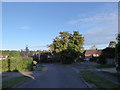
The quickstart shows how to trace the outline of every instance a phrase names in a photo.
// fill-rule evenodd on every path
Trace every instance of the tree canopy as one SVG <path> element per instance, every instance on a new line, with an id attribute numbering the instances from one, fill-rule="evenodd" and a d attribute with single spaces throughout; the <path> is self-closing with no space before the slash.
<path id="1" fill-rule="evenodd" d="M 115 48 L 116 44 L 116 42 L 114 41 L 110 41 L 109 46 L 111 48 Z"/>
<path id="2" fill-rule="evenodd" d="M 67 63 L 71 63 L 78 59 L 81 54 L 81 52 L 83 52 L 84 37 L 77 31 L 73 31 L 73 34 L 72 34 L 68 32 L 61 32 L 59 33 L 60 35 L 56 37 L 55 38 L 53 41 L 53 43 L 49 46 L 51 50 L 52 51 L 57 53 L 53 54 L 55 55 L 56 59 L 58 59 L 58 61 L 62 61 L 60 62 L 67 64 Z"/>
<path id="3" fill-rule="evenodd" d="M 120 34 L 118 34 L 117 41 L 118 41 L 116 45 L 116 59 L 119 66 L 120 66 Z"/>
<path id="4" fill-rule="evenodd" d="M 81 34 L 77 31 L 73 31 L 73 34 L 72 34 L 68 32 L 59 32 L 60 35 L 56 37 L 55 38 L 53 41 L 53 43 L 49 46 L 52 51 L 60 52 L 61 51 L 68 49 L 72 49 L 73 50 L 82 52 L 83 48 L 84 41 L 84 37 L 81 35 L 83 34 Z"/>

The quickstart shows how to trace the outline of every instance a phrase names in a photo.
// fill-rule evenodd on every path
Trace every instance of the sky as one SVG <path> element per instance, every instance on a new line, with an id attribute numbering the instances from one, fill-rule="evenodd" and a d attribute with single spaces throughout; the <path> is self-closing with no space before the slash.
<path id="1" fill-rule="evenodd" d="M 7 50 L 19 50 L 24 49 L 27 44 L 30 50 L 48 50 L 47 45 L 51 44 L 53 40 L 56 36 L 58 36 L 60 31 L 68 31 L 71 33 L 74 31 L 78 31 L 84 36 L 85 40 L 84 48 L 89 50 L 91 46 L 95 44 L 98 49 L 102 49 L 106 47 L 107 47 L 110 41 L 115 41 L 118 31 L 118 3 L 116 2 L 66 2 L 3 2 L 2 5 L 2 49 Z"/>

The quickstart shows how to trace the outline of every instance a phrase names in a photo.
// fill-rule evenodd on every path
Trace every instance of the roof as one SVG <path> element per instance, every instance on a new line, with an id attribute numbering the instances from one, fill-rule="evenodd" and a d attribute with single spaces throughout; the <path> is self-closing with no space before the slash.
<path id="1" fill-rule="evenodd" d="M 100 55 L 102 51 L 103 50 L 86 50 L 85 52 L 85 56 L 93 56 L 91 55 L 96 54 Z"/>
<path id="2" fill-rule="evenodd" d="M 7 58 L 9 56 L 7 55 L 0 55 L 0 58 Z"/>

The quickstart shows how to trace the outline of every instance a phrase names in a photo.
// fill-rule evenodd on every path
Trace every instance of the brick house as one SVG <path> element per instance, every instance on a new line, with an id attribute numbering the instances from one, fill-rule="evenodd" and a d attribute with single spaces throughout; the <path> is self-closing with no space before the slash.
<path id="1" fill-rule="evenodd" d="M 95 57 L 99 57 L 101 54 L 102 50 L 85 50 L 85 55 L 84 53 L 85 57 L 85 60 L 88 61 L 91 59 L 89 58 Z"/>

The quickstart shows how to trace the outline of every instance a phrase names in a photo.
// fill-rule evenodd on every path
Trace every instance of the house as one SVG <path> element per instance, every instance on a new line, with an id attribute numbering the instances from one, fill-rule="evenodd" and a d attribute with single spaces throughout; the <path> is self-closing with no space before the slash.
<path id="1" fill-rule="evenodd" d="M 52 58 L 53 58 L 52 54 L 49 52 L 44 52 L 46 53 L 41 53 L 40 57 L 40 61 L 43 62 L 52 62 Z"/>
<path id="2" fill-rule="evenodd" d="M 2 60 L 7 59 L 8 55 L 0 55 L 0 60 Z"/>
<path id="3" fill-rule="evenodd" d="M 24 51 L 21 51 L 20 54 L 22 57 L 27 57 L 25 58 L 30 57 L 33 55 L 30 53 L 28 53 Z"/>
<path id="4" fill-rule="evenodd" d="M 91 59 L 89 58 L 98 57 L 101 55 L 101 51 L 103 50 L 85 50 L 85 55 L 84 53 L 85 57 L 85 60 L 88 61 Z"/>

